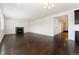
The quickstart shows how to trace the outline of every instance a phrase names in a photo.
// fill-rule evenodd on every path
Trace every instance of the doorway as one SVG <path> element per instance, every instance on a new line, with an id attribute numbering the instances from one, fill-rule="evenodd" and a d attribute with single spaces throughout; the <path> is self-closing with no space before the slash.
<path id="1" fill-rule="evenodd" d="M 58 36 L 58 40 L 64 41 L 68 41 L 68 16 L 66 15 L 62 15 L 64 16 L 55 17 L 54 20 L 54 35 L 57 36 Z"/>

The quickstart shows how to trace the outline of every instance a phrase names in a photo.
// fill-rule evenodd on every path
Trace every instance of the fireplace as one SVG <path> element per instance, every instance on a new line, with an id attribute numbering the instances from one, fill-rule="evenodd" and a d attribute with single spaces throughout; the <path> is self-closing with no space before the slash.
<path id="1" fill-rule="evenodd" d="M 16 27 L 15 31 L 16 29 L 16 34 L 23 34 L 24 32 L 24 27 Z"/>
<path id="2" fill-rule="evenodd" d="M 75 42 L 78 43 L 79 43 L 79 31 L 75 31 Z"/>

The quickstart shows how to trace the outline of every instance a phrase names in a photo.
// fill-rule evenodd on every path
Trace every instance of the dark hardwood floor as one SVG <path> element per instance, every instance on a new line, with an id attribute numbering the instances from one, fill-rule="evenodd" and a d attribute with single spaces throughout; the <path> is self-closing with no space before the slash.
<path id="1" fill-rule="evenodd" d="M 19 35 L 10 34 L 12 35 L 5 35 L 2 42 L 0 46 L 0 54 L 3 55 L 66 55 L 75 54 L 79 54 L 79 45 L 77 44 L 75 44 L 75 42 L 71 40 L 68 40 L 67 37 L 68 37 L 67 33 L 63 32 L 64 33 L 61 33 L 53 37 L 49 36 L 42 35 L 33 33 L 26 33 L 23 35 L 19 34 Z"/>

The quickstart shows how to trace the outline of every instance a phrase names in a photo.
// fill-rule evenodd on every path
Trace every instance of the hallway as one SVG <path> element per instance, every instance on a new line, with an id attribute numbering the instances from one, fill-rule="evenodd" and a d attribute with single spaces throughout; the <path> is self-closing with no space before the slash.
<path id="1" fill-rule="evenodd" d="M 59 34 L 54 37 L 46 36 L 38 34 L 32 33 L 28 33 L 30 32 L 26 33 L 23 35 L 15 35 L 13 34 L 9 35 L 5 35 L 1 44 L 0 50 L 0 54 L 3 55 L 61 55 L 65 54 L 66 55 L 75 54 L 79 54 L 79 45 L 75 44 L 75 42 L 71 40 L 67 41 L 67 36 L 68 38 L 67 33 L 64 32 Z"/>

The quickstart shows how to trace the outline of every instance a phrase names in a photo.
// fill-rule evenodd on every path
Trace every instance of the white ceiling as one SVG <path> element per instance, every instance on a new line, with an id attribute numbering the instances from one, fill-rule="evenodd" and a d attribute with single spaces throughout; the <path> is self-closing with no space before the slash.
<path id="1" fill-rule="evenodd" d="M 20 19 L 24 20 L 22 19 L 28 20 L 32 20 L 40 18 L 47 16 L 52 15 L 63 12 L 69 10 L 76 8 L 78 8 L 79 7 L 79 3 L 54 3 L 55 7 L 49 10 L 50 9 L 46 9 L 42 8 L 45 6 L 41 3 L 24 3 L 19 5 L 15 3 L 3 3 L 2 5 L 3 11 L 5 18 L 11 18 L 16 19 Z"/>

